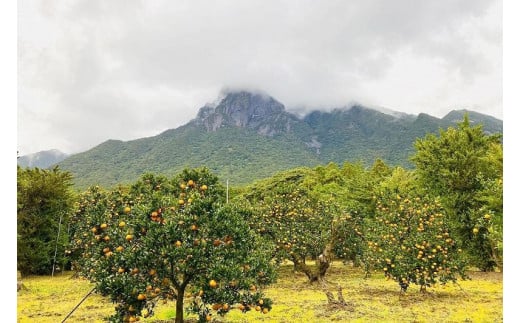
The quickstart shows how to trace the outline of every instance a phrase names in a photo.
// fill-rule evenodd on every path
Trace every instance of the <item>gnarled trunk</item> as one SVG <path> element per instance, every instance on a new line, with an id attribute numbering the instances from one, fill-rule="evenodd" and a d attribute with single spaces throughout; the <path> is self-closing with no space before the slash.
<path id="1" fill-rule="evenodd" d="M 338 291 L 337 295 L 338 295 L 337 301 L 335 298 L 333 294 L 328 288 L 325 284 L 323 287 L 328 300 L 328 304 L 331 305 L 347 306 L 346 300 L 345 302 L 342 291 L 342 287 L 338 285 Z"/>
<path id="2" fill-rule="evenodd" d="M 292 260 L 294 264 L 295 270 L 304 273 L 307 277 L 311 283 L 317 281 L 318 281 L 318 276 L 313 271 L 311 267 L 310 267 L 302 261 L 301 261 L 297 258 L 293 256 Z"/>
<path id="3" fill-rule="evenodd" d="M 320 254 L 318 258 L 319 264 L 319 271 L 318 273 L 320 280 L 323 279 L 327 271 L 330 266 L 331 258 L 331 251 L 332 247 L 331 245 L 327 245 L 324 250 L 322 254 Z"/>
<path id="4" fill-rule="evenodd" d="M 310 283 L 323 280 L 329 267 L 330 267 L 332 246 L 329 243 L 318 257 L 318 267 L 316 271 L 313 271 L 313 268 L 309 266 L 303 261 L 294 256 L 291 258 L 294 264 L 295 270 L 302 272 L 306 275 Z"/>

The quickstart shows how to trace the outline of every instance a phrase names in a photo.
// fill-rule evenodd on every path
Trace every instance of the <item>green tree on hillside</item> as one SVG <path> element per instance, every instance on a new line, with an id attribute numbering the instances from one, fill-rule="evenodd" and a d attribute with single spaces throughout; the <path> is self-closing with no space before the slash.
<path id="1" fill-rule="evenodd" d="M 56 251 L 56 263 L 62 265 L 65 260 L 65 248 L 68 243 L 67 231 L 63 229 L 67 227 L 68 216 L 73 203 L 73 194 L 71 190 L 72 178 L 71 173 L 62 171 L 58 167 L 48 170 L 36 168 L 25 168 L 17 167 L 17 268 L 24 274 L 51 274 L 54 261 L 54 255 Z M 57 241 L 61 217 L 62 227 L 58 241 Z"/>
<path id="2" fill-rule="evenodd" d="M 425 189 L 432 194 L 439 195 L 448 213 L 448 217 L 455 225 L 457 230 L 456 235 L 472 259 L 473 264 L 484 270 L 489 270 L 497 265 L 497 259 L 501 258 L 500 252 L 497 248 L 497 239 L 502 240 L 499 236 L 502 231 L 502 196 L 494 192 L 501 192 L 502 166 L 502 147 L 500 135 L 488 135 L 483 132 L 481 125 L 471 126 L 467 114 L 463 120 L 456 129 L 451 127 L 446 130 L 441 130 L 438 136 L 431 134 L 422 139 L 418 139 L 415 144 L 416 154 L 410 159 L 415 163 L 417 176 Z M 486 213 L 486 208 L 493 212 L 494 234 L 490 234 L 488 227 L 479 224 L 481 219 Z"/>

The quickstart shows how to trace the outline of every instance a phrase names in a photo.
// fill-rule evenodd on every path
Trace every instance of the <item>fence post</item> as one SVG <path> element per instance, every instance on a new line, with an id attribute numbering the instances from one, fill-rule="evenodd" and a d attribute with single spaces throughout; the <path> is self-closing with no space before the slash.
<path id="1" fill-rule="evenodd" d="M 61 225 L 63 214 L 63 212 L 61 212 L 60 215 L 59 225 L 55 248 L 54 259 L 53 264 L 51 277 L 55 276 L 54 275 L 55 268 L 56 262 L 57 251 L 59 238 L 60 233 L 61 229 Z"/>

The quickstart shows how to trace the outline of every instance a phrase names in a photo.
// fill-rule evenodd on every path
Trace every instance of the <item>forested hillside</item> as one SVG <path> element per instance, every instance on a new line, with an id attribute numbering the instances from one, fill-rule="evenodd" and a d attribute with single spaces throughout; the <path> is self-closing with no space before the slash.
<path id="1" fill-rule="evenodd" d="M 441 128 L 455 125 L 467 113 L 473 122 L 483 124 L 486 133 L 502 133 L 502 121 L 488 116 L 467 111 L 454 111 L 441 119 L 424 114 L 416 116 L 399 113 L 388 114 L 358 105 L 335 109 L 330 112 L 312 112 L 301 119 L 286 111 L 284 105 L 268 96 L 246 92 L 231 92 L 216 106 L 204 106 L 190 123 L 174 129 L 170 129 L 156 136 L 129 141 L 109 140 L 85 152 L 70 156 L 58 165 L 73 174 L 76 187 L 85 188 L 90 185 L 110 186 L 135 180 L 141 173 L 154 172 L 169 175 L 176 173 L 186 167 L 206 166 L 221 178 L 228 180 L 235 185 L 247 184 L 257 179 L 265 178 L 279 171 L 301 166 L 312 166 L 331 162 L 342 163 L 346 161 L 359 162 L 369 165 L 379 158 L 390 164 L 411 167 L 409 157 L 413 150 L 414 141 L 428 133 L 435 133 Z"/>

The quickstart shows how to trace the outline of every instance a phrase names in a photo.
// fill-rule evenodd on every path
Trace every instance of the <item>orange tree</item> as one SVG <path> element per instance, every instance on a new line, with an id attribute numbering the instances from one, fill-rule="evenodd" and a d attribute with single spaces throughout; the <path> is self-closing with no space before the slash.
<path id="1" fill-rule="evenodd" d="M 310 282 L 323 280 L 334 256 L 343 258 L 353 252 L 353 240 L 358 239 L 356 225 L 345 225 L 346 221 L 352 221 L 358 218 L 346 213 L 332 194 L 315 191 L 314 188 L 321 186 L 324 178 L 320 168 L 315 169 L 299 168 L 279 174 L 269 179 L 257 183 L 248 189 L 240 198 L 249 202 L 255 221 L 250 222 L 251 227 L 274 243 L 275 247 L 271 256 L 278 262 L 289 260 L 293 263 L 296 270 L 305 274 Z M 316 265 L 310 265 L 306 260 L 314 259 Z M 318 179 L 311 179 L 317 175 Z"/>
<path id="2" fill-rule="evenodd" d="M 376 205 L 374 217 L 368 219 L 365 228 L 366 249 L 365 258 L 371 269 L 382 270 L 388 279 L 392 279 L 399 283 L 404 292 L 410 284 L 418 284 L 423 291 L 427 287 L 439 282 L 443 284 L 450 281 L 455 282 L 459 276 L 464 279 L 465 261 L 462 257 L 460 246 L 455 240 L 444 210 L 439 201 L 425 197 L 419 197 L 411 193 L 401 196 L 396 192 L 385 191 L 374 197 Z"/>
<path id="3" fill-rule="evenodd" d="M 324 277 L 329 266 L 329 260 L 332 247 L 331 243 L 333 230 L 333 213 L 328 210 L 326 204 L 309 198 L 304 192 L 288 185 L 271 196 L 267 196 L 256 205 L 260 213 L 258 222 L 252 224 L 260 233 L 271 237 L 275 244 L 275 251 L 274 255 L 277 260 L 289 259 L 294 263 L 295 269 L 305 274 L 311 282 L 319 280 Z M 314 269 L 305 263 L 309 257 L 318 260 L 318 266 Z"/>
<path id="4" fill-rule="evenodd" d="M 197 314 L 200 321 L 209 321 L 214 314 L 224 315 L 233 308 L 238 308 L 244 312 L 257 307 L 266 314 L 271 308 L 272 301 L 262 295 L 261 288 L 274 280 L 274 268 L 269 262 L 267 243 L 262 241 L 249 227 L 241 210 L 234 205 L 224 204 L 224 190 L 216 177 L 204 169 L 186 170 L 171 180 L 161 176 L 147 175 L 127 189 L 120 188 L 107 193 L 97 188 L 92 188 L 82 196 L 77 209 L 74 245 L 76 253 L 82 253 L 76 265 L 84 276 L 96 284 L 97 290 L 117 304 L 115 314 L 109 319 L 114 322 L 128 322 L 138 320 L 139 316 L 153 315 L 154 308 L 158 301 L 176 300 L 176 322 L 183 322 L 185 297 L 188 310 Z"/>
<path id="5" fill-rule="evenodd" d="M 474 212 L 474 217 L 475 221 L 472 233 L 475 237 L 486 240 L 489 244 L 489 249 L 492 259 L 499 271 L 503 272 L 503 190 L 502 177 L 493 180 L 489 180 L 484 183 L 484 188 L 476 194 L 475 198 L 481 202 L 483 206 Z"/>

